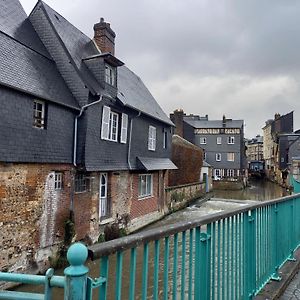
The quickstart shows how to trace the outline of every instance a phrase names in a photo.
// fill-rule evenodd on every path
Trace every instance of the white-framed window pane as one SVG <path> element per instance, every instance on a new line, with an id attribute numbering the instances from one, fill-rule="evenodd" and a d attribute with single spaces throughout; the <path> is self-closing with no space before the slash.
<path id="1" fill-rule="evenodd" d="M 151 174 L 147 174 L 145 175 L 139 175 L 139 185 L 138 189 L 139 191 L 138 197 L 141 198 L 148 197 L 152 195 L 152 184 L 153 186 L 152 176 Z"/>
<path id="2" fill-rule="evenodd" d="M 200 137 L 200 144 L 206 144 L 206 137 Z"/>
<path id="3" fill-rule="evenodd" d="M 45 127 L 45 102 L 43 101 L 38 100 L 34 100 L 33 111 L 34 118 L 33 125 L 34 127 L 44 129 Z"/>
<path id="4" fill-rule="evenodd" d="M 152 126 L 149 126 L 148 141 L 148 150 L 155 151 L 156 147 L 156 128 Z"/>
<path id="5" fill-rule="evenodd" d="M 163 133 L 163 148 L 166 149 L 167 147 L 167 130 L 164 130 Z"/>
<path id="6" fill-rule="evenodd" d="M 110 132 L 109 139 L 113 141 L 117 141 L 118 124 L 118 114 L 113 112 L 110 112 Z"/>
<path id="7" fill-rule="evenodd" d="M 105 82 L 111 85 L 114 85 L 115 83 L 115 69 L 112 67 L 108 65 L 106 65 L 105 68 Z"/>
<path id="8" fill-rule="evenodd" d="M 222 137 L 217 137 L 217 144 L 222 144 Z"/>
<path id="9" fill-rule="evenodd" d="M 54 187 L 57 191 L 58 190 L 62 189 L 63 185 L 63 173 L 61 172 L 55 172 L 54 177 Z"/>
<path id="10" fill-rule="evenodd" d="M 234 159 L 234 153 L 227 153 L 227 161 L 232 161 L 233 163 Z"/>
<path id="11" fill-rule="evenodd" d="M 216 161 L 221 161 L 221 153 L 216 153 Z"/>

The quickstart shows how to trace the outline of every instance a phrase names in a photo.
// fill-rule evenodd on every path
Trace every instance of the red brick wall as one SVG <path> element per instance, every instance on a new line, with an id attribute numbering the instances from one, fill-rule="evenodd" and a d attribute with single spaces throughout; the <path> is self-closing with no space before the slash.
<path id="1" fill-rule="evenodd" d="M 138 188 L 139 174 L 132 174 L 133 178 L 132 185 L 132 197 L 130 213 L 130 219 L 132 219 L 137 218 L 156 211 L 158 210 L 158 172 L 154 172 L 153 175 L 153 196 L 141 199 L 140 201 L 138 198 Z"/>

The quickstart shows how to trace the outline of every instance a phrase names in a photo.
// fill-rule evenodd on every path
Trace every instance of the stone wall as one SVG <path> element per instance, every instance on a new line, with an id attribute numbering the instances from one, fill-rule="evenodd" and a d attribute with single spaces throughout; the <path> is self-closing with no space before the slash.
<path id="1" fill-rule="evenodd" d="M 239 190 L 245 188 L 245 184 L 243 180 L 245 179 L 239 179 L 236 181 L 227 181 L 225 180 L 213 181 L 213 189 L 220 190 Z"/>
<path id="2" fill-rule="evenodd" d="M 0 219 L 1 230 L 0 235 L 0 270 L 21 271 L 32 269 L 43 269 L 44 259 L 48 255 L 46 250 L 42 255 L 39 250 L 47 248 L 52 245 L 58 245 L 63 241 L 64 235 L 64 222 L 69 217 L 70 193 L 70 186 L 68 183 L 70 179 L 71 169 L 69 165 L 41 164 L 7 164 L 0 163 L 0 208 L 1 212 Z M 61 190 L 54 190 L 54 171 L 59 171 L 64 173 L 64 188 Z"/>
<path id="3" fill-rule="evenodd" d="M 167 188 L 166 191 L 166 200 L 168 204 L 170 212 L 171 211 L 180 209 L 188 205 L 191 201 L 196 199 L 204 195 L 205 193 L 205 183 L 196 182 L 196 183 L 189 184 L 171 187 Z"/>

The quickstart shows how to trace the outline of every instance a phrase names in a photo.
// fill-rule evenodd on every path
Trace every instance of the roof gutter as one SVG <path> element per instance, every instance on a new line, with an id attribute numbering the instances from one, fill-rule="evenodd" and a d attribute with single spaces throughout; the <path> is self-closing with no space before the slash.
<path id="1" fill-rule="evenodd" d="M 74 133 L 73 150 L 73 164 L 76 168 L 77 164 L 76 162 L 77 158 L 77 154 L 76 152 L 77 148 L 78 132 L 78 120 L 82 115 L 85 109 L 102 101 L 103 97 L 103 95 L 101 94 L 99 99 L 93 102 L 88 104 L 81 107 L 79 114 L 75 117 L 74 128 Z"/>

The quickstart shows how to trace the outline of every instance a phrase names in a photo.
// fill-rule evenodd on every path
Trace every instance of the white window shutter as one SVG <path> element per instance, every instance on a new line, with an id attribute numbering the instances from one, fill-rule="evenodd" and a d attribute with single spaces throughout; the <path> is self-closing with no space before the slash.
<path id="1" fill-rule="evenodd" d="M 109 139 L 109 130 L 110 124 L 109 126 L 110 120 L 110 107 L 106 106 L 103 106 L 102 118 L 101 135 L 101 139 L 105 139 L 105 140 Z"/>
<path id="2" fill-rule="evenodd" d="M 151 133 L 152 133 L 151 126 L 149 126 L 148 139 L 148 150 L 151 150 L 152 146 L 151 148 L 152 144 Z"/>
<path id="3" fill-rule="evenodd" d="M 155 152 L 156 146 L 156 129 L 157 128 L 153 127 L 153 148 L 152 148 Z"/>
<path id="4" fill-rule="evenodd" d="M 121 130 L 121 143 L 125 143 L 126 145 L 127 140 L 127 136 L 128 120 L 128 115 L 124 113 L 122 113 Z"/>

